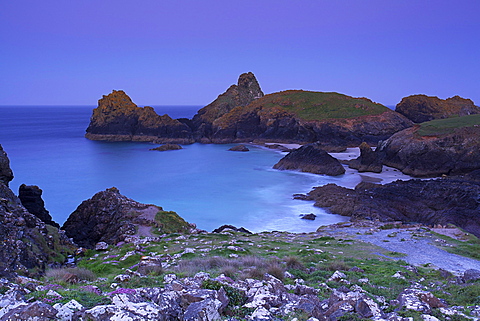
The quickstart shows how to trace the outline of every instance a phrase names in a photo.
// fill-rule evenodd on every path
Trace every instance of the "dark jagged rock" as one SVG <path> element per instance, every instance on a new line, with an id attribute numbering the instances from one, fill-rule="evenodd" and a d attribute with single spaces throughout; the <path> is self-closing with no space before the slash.
<path id="1" fill-rule="evenodd" d="M 377 155 L 371 148 L 367 143 L 363 143 L 359 146 L 360 150 L 360 156 L 356 159 L 348 161 L 348 166 L 351 168 L 356 169 L 360 172 L 373 172 L 378 173 L 382 172 L 383 165 L 382 165 L 381 161 L 377 156 Z"/>
<path id="2" fill-rule="evenodd" d="M 402 131 L 395 134 L 387 140 L 381 143 L 377 149 L 378 157 L 382 160 L 384 165 L 394 167 L 406 174 L 418 177 L 428 177 L 439 176 L 444 174 L 451 175 L 467 173 L 480 168 L 480 125 L 472 125 L 467 127 L 447 128 L 447 131 L 432 135 L 422 135 L 422 130 L 428 123 L 423 123 L 422 126 L 416 126 Z M 464 116 L 468 118 L 473 117 L 477 118 L 476 114 L 475 116 Z M 448 122 L 447 118 L 441 122 Z M 440 122 L 436 119 L 434 122 Z"/>
<path id="3" fill-rule="evenodd" d="M 308 172 L 316 174 L 324 174 L 332 176 L 341 175 L 345 173 L 345 170 L 338 160 L 331 156 L 326 152 L 318 147 L 314 144 L 308 144 L 297 149 L 291 152 L 281 159 L 278 163 L 273 166 L 274 169 L 285 170 L 299 170 L 303 172 Z"/>
<path id="4" fill-rule="evenodd" d="M 237 145 L 230 148 L 229 151 L 233 151 L 248 152 L 249 150 L 245 145 L 239 144 L 241 145 Z"/>
<path id="5" fill-rule="evenodd" d="M 114 91 L 110 94 L 104 97 L 98 101 L 98 107 L 94 109 L 90 122 L 85 135 L 88 139 L 95 140 L 124 141 L 151 141 L 161 143 L 178 143 L 187 144 L 193 142 L 191 128 L 183 122 L 173 119 L 167 115 L 159 116 L 152 107 L 137 107 L 127 95 L 124 91 Z"/>
<path id="6" fill-rule="evenodd" d="M 0 238 L 2 241 L 2 246 L 0 246 L 0 277 L 4 277 L 11 278 L 17 275 L 36 276 L 41 276 L 47 267 L 61 264 L 69 254 L 73 254 L 76 248 L 61 231 L 51 226 L 47 225 L 34 215 L 28 212 L 8 186 L 5 181 L 0 180 Z M 3 166 L 8 166 L 8 158 L 4 154 L 4 159 L 0 164 L 0 172 L 5 173 L 11 172 L 8 167 L 7 171 Z"/>
<path id="7" fill-rule="evenodd" d="M 212 233 L 219 233 L 230 230 L 237 232 L 245 233 L 247 234 L 251 234 L 253 233 L 243 227 L 238 228 L 232 225 L 222 225 L 222 226 L 212 231 Z"/>
<path id="8" fill-rule="evenodd" d="M 310 192 L 303 199 L 316 201 L 315 206 L 327 208 L 333 213 L 352 217 L 352 219 L 360 219 L 364 218 L 377 219 L 384 221 L 391 221 L 416 222 L 428 225 L 444 225 L 451 224 L 460 227 L 473 234 L 480 237 L 480 193 L 480 169 L 467 175 L 433 180 L 421 180 L 397 181 L 384 185 L 379 185 L 371 183 L 360 183 L 354 190 L 331 184 L 315 188 Z"/>
<path id="9" fill-rule="evenodd" d="M 165 144 L 158 147 L 150 149 L 150 150 L 159 151 L 179 150 L 183 149 L 180 145 L 176 144 Z"/>
<path id="10" fill-rule="evenodd" d="M 13 181 L 13 173 L 10 167 L 9 160 L 7 155 L 2 146 L 0 144 L 0 181 L 1 181 L 7 186 L 12 179 Z"/>
<path id="11" fill-rule="evenodd" d="M 174 212 L 165 212 L 161 207 L 140 203 L 121 195 L 117 188 L 113 187 L 96 194 L 90 199 L 82 202 L 72 214 L 68 218 L 62 228 L 68 236 L 72 238 L 80 246 L 92 249 L 99 242 L 104 242 L 112 245 L 125 240 L 129 236 L 145 236 L 150 237 L 154 236 L 151 229 L 156 229 L 158 233 L 172 233 L 177 232 L 188 233 L 192 231 L 192 226 L 186 222 Z"/>
<path id="12" fill-rule="evenodd" d="M 462 116 L 474 114 L 480 114 L 480 108 L 474 105 L 472 100 L 456 96 L 443 100 L 437 97 L 433 97 L 424 95 L 411 95 L 413 96 L 404 97 L 400 103 L 396 107 L 396 111 L 400 113 L 416 123 L 419 123 L 436 119 L 440 119 L 458 116 Z"/>
<path id="13" fill-rule="evenodd" d="M 46 210 L 44 202 L 41 196 L 43 192 L 38 186 L 32 185 L 28 185 L 22 184 L 19 188 L 19 198 L 22 204 L 29 212 L 37 217 L 46 224 L 59 228 L 59 224 L 54 221 L 53 220 L 48 210 Z"/>
<path id="14" fill-rule="evenodd" d="M 242 107 L 246 106 L 255 100 L 264 96 L 264 95 L 257 80 L 252 72 L 248 72 L 240 75 L 237 84 L 229 87 L 226 92 L 218 96 L 218 98 L 208 105 L 198 111 L 192 120 L 196 132 L 195 136 L 197 141 L 210 143 L 214 133 L 213 130 L 212 125 L 215 120 L 227 114 L 237 107 Z"/>
<path id="15" fill-rule="evenodd" d="M 314 220 L 316 219 L 316 215 L 312 213 L 308 214 L 305 214 L 301 215 L 301 218 L 307 220 Z"/>

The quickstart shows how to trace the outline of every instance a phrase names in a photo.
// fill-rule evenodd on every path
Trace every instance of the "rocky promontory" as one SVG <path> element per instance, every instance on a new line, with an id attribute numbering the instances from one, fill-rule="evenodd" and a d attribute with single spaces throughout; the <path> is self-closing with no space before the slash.
<path id="1" fill-rule="evenodd" d="M 46 224 L 37 217 L 29 212 L 22 204 L 20 200 L 7 185 L 13 177 L 9 164 L 8 158 L 6 154 L 0 146 L 0 173 L 4 173 L 0 179 L 0 238 L 2 241 L 0 248 L 0 277 L 6 277 L 11 278 L 18 275 L 31 276 L 38 276 L 42 275 L 47 267 L 60 265 L 66 260 L 67 256 L 73 253 L 76 248 L 61 231 L 54 227 Z"/>
<path id="2" fill-rule="evenodd" d="M 416 123 L 419 123 L 436 119 L 442 119 L 452 117 L 463 116 L 475 114 L 480 114 L 480 108 L 474 105 L 472 100 L 463 98 L 458 96 L 455 96 L 444 100 L 437 97 L 422 95 L 410 95 L 412 96 L 404 97 L 397 106 L 395 110 Z"/>
<path id="3" fill-rule="evenodd" d="M 72 214 L 68 218 L 62 227 L 65 231 L 66 235 L 70 237 L 79 245 L 86 248 L 94 248 L 97 243 L 102 242 L 110 245 L 114 245 L 125 240 L 130 236 L 154 237 L 166 233 L 177 233 L 175 232 L 187 233 L 195 227 L 186 222 L 174 212 L 168 212 L 157 206 L 139 203 L 121 194 L 117 188 L 113 187 L 104 191 L 96 193 L 92 198 L 82 202 Z"/>
<path id="4" fill-rule="evenodd" d="M 463 174 L 480 168 L 480 114 L 439 120 L 423 123 L 397 133 L 379 145 L 376 151 L 378 156 L 382 161 L 384 165 L 394 167 L 409 175 L 421 177 L 431 177 L 445 175 Z"/>
<path id="5" fill-rule="evenodd" d="M 480 237 L 480 189 L 480 169 L 467 175 L 430 180 L 420 180 L 416 179 L 405 181 L 397 181 L 383 185 L 368 183 L 360 183 L 354 190 L 331 184 L 315 188 L 305 196 L 297 195 L 298 199 L 315 200 L 315 206 L 329 209 L 331 213 L 349 216 L 354 220 L 367 218 L 372 220 L 414 222 L 430 225 L 446 225 L 451 224 L 460 227 L 473 234 Z"/>
<path id="6" fill-rule="evenodd" d="M 331 156 L 325 151 L 315 144 L 308 144 L 290 152 L 285 156 L 276 164 L 272 167 L 275 169 L 284 170 L 298 170 L 304 172 L 308 172 L 316 174 L 323 174 L 332 176 L 336 176 L 344 174 L 345 170 L 338 160 Z"/>
<path id="7" fill-rule="evenodd" d="M 138 108 L 123 91 L 115 91 L 99 100 L 98 106 L 93 112 L 86 136 L 88 139 L 119 141 L 123 140 L 186 144 L 195 142 L 208 143 L 241 143 L 254 141 L 259 142 L 310 143 L 318 141 L 328 146 L 357 146 L 364 141 L 372 145 L 389 137 L 394 133 L 411 126 L 412 122 L 402 115 L 366 98 L 356 98 L 336 93 L 313 92 L 298 90 L 291 90 L 265 95 L 252 72 L 241 74 L 236 85 L 231 86 L 213 102 L 201 109 L 191 120 L 185 119 L 173 120 L 168 115 L 158 116 L 151 107 Z"/>
<path id="8" fill-rule="evenodd" d="M 46 224 L 59 228 L 59 224 L 54 221 L 53 220 L 49 212 L 45 207 L 44 201 L 41 196 L 43 192 L 38 186 L 32 185 L 28 185 L 22 184 L 19 188 L 19 194 L 18 196 L 23 206 L 32 214 L 33 214 Z"/>

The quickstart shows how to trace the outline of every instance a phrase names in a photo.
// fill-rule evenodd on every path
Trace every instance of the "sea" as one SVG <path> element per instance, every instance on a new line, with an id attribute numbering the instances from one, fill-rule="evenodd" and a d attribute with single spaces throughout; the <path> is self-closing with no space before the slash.
<path id="1" fill-rule="evenodd" d="M 139 202 L 161 206 L 165 211 L 175 211 L 188 222 L 196 224 L 198 228 L 210 231 L 225 224 L 244 227 L 253 232 L 269 231 L 312 232 L 320 226 L 345 221 L 350 218 L 329 213 L 323 209 L 314 207 L 312 202 L 293 199 L 293 194 L 310 192 L 312 187 L 332 183 L 351 188 L 363 180 L 387 183 L 396 179 L 410 178 L 391 168 L 380 174 L 361 174 L 349 168 L 344 175 L 335 177 L 290 171 L 279 171 L 272 168 L 286 153 L 248 143 L 249 152 L 234 152 L 227 150 L 235 144 L 198 144 L 184 145 L 182 150 L 161 152 L 149 150 L 159 145 L 136 142 L 110 142 L 92 141 L 84 138 L 94 106 L 0 106 L 0 143 L 7 154 L 15 177 L 9 186 L 17 194 L 20 184 L 37 185 L 42 189 L 45 206 L 55 221 L 62 225 L 81 202 L 92 197 L 95 193 L 116 186 L 122 194 Z M 158 114 L 167 114 L 174 118 L 191 118 L 201 106 L 153 106 Z M 345 152 L 333 155 L 339 158 L 350 159 L 358 156 L 358 149 L 349 149 Z M 312 221 L 301 219 L 301 214 L 317 214 L 316 220 Z"/>

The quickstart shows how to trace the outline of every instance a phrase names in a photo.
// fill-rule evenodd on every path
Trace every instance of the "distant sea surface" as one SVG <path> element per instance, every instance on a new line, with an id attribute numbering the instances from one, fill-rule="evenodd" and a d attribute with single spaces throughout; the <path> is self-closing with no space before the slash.
<path id="1" fill-rule="evenodd" d="M 272 166 L 285 154 L 257 146 L 249 146 L 251 152 L 232 152 L 227 150 L 234 145 L 195 144 L 183 146 L 183 150 L 162 152 L 148 150 L 158 145 L 147 143 L 89 141 L 84 136 L 94 106 L 0 106 L 0 143 L 8 155 L 15 178 L 9 185 L 17 195 L 20 184 L 37 185 L 43 190 L 43 199 L 54 220 L 62 224 L 81 202 L 91 197 L 98 192 L 114 186 L 118 188 L 122 194 L 139 202 L 158 205 L 169 211 L 175 211 L 187 221 L 196 224 L 198 228 L 210 231 L 224 224 L 242 226 L 254 232 L 277 230 L 296 232 L 310 232 L 322 225 L 349 220 L 343 216 L 329 214 L 309 202 L 291 199 L 294 193 L 307 193 L 312 187 L 332 183 L 352 187 L 362 180 L 361 176 L 349 169 L 345 175 L 337 177 L 273 170 Z M 173 118 L 191 118 L 201 106 L 154 106 L 158 114 L 168 114 Z M 315 221 L 301 220 L 300 215 L 311 213 L 318 215 Z"/>

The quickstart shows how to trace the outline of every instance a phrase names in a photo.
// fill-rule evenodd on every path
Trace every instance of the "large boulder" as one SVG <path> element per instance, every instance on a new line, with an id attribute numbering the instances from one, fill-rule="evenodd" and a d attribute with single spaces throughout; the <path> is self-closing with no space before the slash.
<path id="1" fill-rule="evenodd" d="M 45 223 L 58 228 L 60 227 L 59 224 L 54 221 L 53 220 L 48 210 L 46 210 L 44 202 L 41 196 L 43 192 L 38 186 L 32 185 L 28 185 L 22 184 L 19 188 L 19 198 L 22 204 L 29 212 L 37 217 Z"/>
<path id="2" fill-rule="evenodd" d="M 129 96 L 122 90 L 114 91 L 98 101 L 98 107 L 93 110 L 92 116 L 85 137 L 92 140 L 125 141 L 149 141 L 161 143 L 178 143 L 185 144 L 193 142 L 191 128 L 186 124 L 167 115 L 159 116 L 152 107 L 139 107 L 133 103 Z"/>
<path id="3" fill-rule="evenodd" d="M 289 153 L 273 166 L 274 169 L 285 170 L 298 170 L 304 172 L 308 172 L 316 174 L 323 174 L 333 176 L 343 175 L 346 171 L 339 161 L 320 148 L 315 145 L 317 144 L 308 144 L 297 149 Z"/>
<path id="4" fill-rule="evenodd" d="M 433 121 L 424 123 L 397 133 L 384 142 L 380 143 L 376 151 L 384 165 L 394 167 L 409 175 L 420 177 L 429 177 L 443 175 L 450 175 L 466 173 L 480 168 L 480 115 L 467 116 Z"/>
<path id="5" fill-rule="evenodd" d="M 431 225 L 445 225 L 452 224 L 462 228 L 480 238 L 480 198 L 480 169 L 467 175 L 431 180 L 422 180 L 414 179 L 406 181 L 397 181 L 383 185 L 368 183 L 360 183 L 354 190 L 331 184 L 315 188 L 305 196 L 296 196 L 300 198 L 315 201 L 315 206 L 329 209 L 333 213 L 352 217 L 352 219 L 376 219 L 384 221 L 391 221 L 416 222 Z"/>
<path id="6" fill-rule="evenodd" d="M 72 214 L 68 218 L 62 227 L 66 234 L 74 240 L 79 245 L 86 248 L 94 248 L 96 243 L 103 242 L 113 245 L 124 240 L 129 236 L 138 236 L 153 237 L 157 234 L 180 232 L 181 233 L 188 233 L 193 227 L 174 212 L 166 212 L 160 207 L 154 205 L 144 204 L 135 201 L 122 195 L 117 188 L 113 187 L 104 191 L 96 193 L 92 198 L 82 202 Z"/>
<path id="7" fill-rule="evenodd" d="M 455 96 L 444 100 L 434 96 L 418 95 L 411 95 L 413 96 L 404 97 L 399 104 L 398 103 L 395 110 L 408 118 L 414 122 L 419 123 L 436 119 L 441 119 L 445 118 L 475 114 L 480 114 L 480 108 L 474 105 L 472 100 L 463 98 L 458 96 Z"/>

